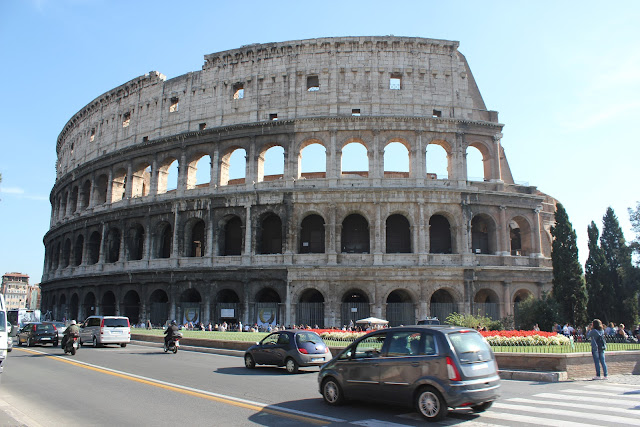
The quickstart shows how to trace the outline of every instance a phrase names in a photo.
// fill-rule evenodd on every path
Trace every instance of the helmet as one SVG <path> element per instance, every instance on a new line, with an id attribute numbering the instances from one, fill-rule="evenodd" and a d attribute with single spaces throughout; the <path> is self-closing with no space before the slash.
<path id="1" fill-rule="evenodd" d="M 170 322 L 171 325 L 176 325 L 177 324 L 175 320 L 171 320 L 171 324 Z"/>
<path id="2" fill-rule="evenodd" d="M 76 325 L 76 321 L 75 320 L 71 320 L 70 325 Z"/>

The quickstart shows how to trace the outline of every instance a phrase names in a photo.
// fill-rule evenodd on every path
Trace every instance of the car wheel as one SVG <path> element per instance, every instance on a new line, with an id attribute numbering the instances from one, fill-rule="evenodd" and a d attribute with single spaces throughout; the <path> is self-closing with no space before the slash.
<path id="1" fill-rule="evenodd" d="M 328 378 L 323 381 L 321 389 L 323 398 L 326 403 L 330 405 L 335 406 L 341 405 L 344 401 L 344 396 L 340 386 L 334 378 Z"/>
<path id="2" fill-rule="evenodd" d="M 76 349 L 73 347 L 72 346 L 70 350 L 71 354 L 71 355 L 75 355 L 76 353 Z"/>
<path id="3" fill-rule="evenodd" d="M 121 348 L 125 348 L 127 344 L 126 343 L 122 343 L 120 344 Z"/>
<path id="4" fill-rule="evenodd" d="M 298 364 L 294 359 L 290 357 L 285 361 L 285 365 L 286 371 L 290 374 L 294 374 L 298 372 L 299 365 Z"/>
<path id="5" fill-rule="evenodd" d="M 98 342 L 96 337 L 94 335 L 93 340 L 93 347 L 96 348 L 98 347 Z"/>
<path id="6" fill-rule="evenodd" d="M 54 341 L 53 343 L 53 347 L 57 347 L 58 345 L 58 341 Z"/>
<path id="7" fill-rule="evenodd" d="M 29 338 L 28 341 L 28 345 L 29 347 L 33 347 L 34 346 L 34 342 L 33 338 Z"/>
<path id="8" fill-rule="evenodd" d="M 490 401 L 479 404 L 471 406 L 471 409 L 474 411 L 472 412 L 480 413 L 485 411 L 491 407 L 493 402 L 494 401 Z"/>
<path id="9" fill-rule="evenodd" d="M 448 410 L 446 403 L 439 392 L 435 389 L 431 387 L 427 387 L 420 389 L 416 396 L 415 404 L 418 411 L 421 415 L 429 421 L 440 421 L 446 417 Z"/>
<path id="10" fill-rule="evenodd" d="M 246 354 L 244 358 L 245 363 L 245 367 L 248 369 L 254 369 L 256 365 L 254 360 L 252 356 L 250 354 Z"/>

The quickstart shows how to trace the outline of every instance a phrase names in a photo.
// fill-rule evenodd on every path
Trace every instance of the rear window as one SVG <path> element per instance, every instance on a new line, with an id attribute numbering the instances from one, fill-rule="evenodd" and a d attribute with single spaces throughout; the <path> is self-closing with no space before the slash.
<path id="1" fill-rule="evenodd" d="M 55 330 L 53 325 L 49 324 L 39 324 L 41 325 L 36 325 L 36 330 L 40 332 L 52 332 Z"/>
<path id="2" fill-rule="evenodd" d="M 298 345 L 300 345 L 306 343 L 318 344 L 323 343 L 323 342 L 320 336 L 315 333 L 311 332 L 301 332 L 296 335 L 296 341 Z"/>
<path id="3" fill-rule="evenodd" d="M 129 323 L 128 319 L 124 318 L 105 318 L 104 321 L 104 327 L 129 327 Z"/>
<path id="4" fill-rule="evenodd" d="M 468 332 L 459 332 L 449 333 L 448 336 L 453 346 L 461 364 L 467 364 L 479 362 L 485 362 L 492 359 L 490 347 L 482 337 L 481 335 L 473 331 Z"/>
<path id="5" fill-rule="evenodd" d="M 6 316 L 4 311 L 0 311 L 0 332 L 6 332 Z"/>

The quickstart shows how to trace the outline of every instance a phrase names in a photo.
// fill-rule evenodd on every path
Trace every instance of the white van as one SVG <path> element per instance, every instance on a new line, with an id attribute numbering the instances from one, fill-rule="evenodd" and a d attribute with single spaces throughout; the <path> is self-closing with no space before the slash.
<path id="1" fill-rule="evenodd" d="M 3 369 L 2 364 L 7 355 L 8 339 L 7 315 L 6 310 L 4 295 L 0 293 L 0 372 L 1 374 Z"/>
<path id="2" fill-rule="evenodd" d="M 79 326 L 80 334 L 80 344 L 85 345 L 91 342 L 95 348 L 107 344 L 118 344 L 124 348 L 130 341 L 131 334 L 130 329 L 130 323 L 128 317 L 120 316 L 90 316 Z"/>

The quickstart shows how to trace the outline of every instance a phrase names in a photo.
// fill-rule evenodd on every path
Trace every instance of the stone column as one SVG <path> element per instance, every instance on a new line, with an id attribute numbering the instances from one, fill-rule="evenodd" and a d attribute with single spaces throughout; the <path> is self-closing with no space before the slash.
<path id="1" fill-rule="evenodd" d="M 118 222 L 118 226 L 121 231 L 120 245 L 119 248 L 118 261 L 121 263 L 125 261 L 125 254 L 126 240 L 127 236 L 126 235 L 126 231 L 124 228 L 124 223 L 122 220 Z"/>
<path id="2" fill-rule="evenodd" d="M 542 257 L 541 248 L 541 238 L 540 215 L 540 211 L 542 210 L 542 206 L 537 206 L 533 211 L 534 215 L 533 216 L 533 237 L 532 241 L 533 247 L 533 257 Z"/>
<path id="3" fill-rule="evenodd" d="M 95 179 L 95 173 L 92 173 L 90 181 L 90 185 L 88 201 L 88 206 L 85 208 L 93 208 L 95 205 L 95 199 L 96 195 L 95 186 L 96 186 Z"/>
<path id="4" fill-rule="evenodd" d="M 375 208 L 375 220 L 373 233 L 374 239 L 373 250 L 371 251 L 374 255 L 374 265 L 378 265 L 382 264 L 383 251 L 383 245 L 385 238 L 384 234 L 382 230 L 381 207 L 380 202 L 374 202 Z"/>
<path id="5" fill-rule="evenodd" d="M 245 178 L 245 186 L 249 189 L 253 189 L 255 184 L 258 180 L 258 155 L 256 154 L 255 143 L 255 136 L 251 138 L 248 152 L 246 152 L 246 159 Z"/>
<path id="6" fill-rule="evenodd" d="M 507 207 L 503 205 L 499 206 L 500 212 L 500 218 L 498 226 L 498 238 L 500 242 L 500 248 L 498 248 L 500 255 L 507 256 L 511 254 L 510 245 L 509 226 L 507 221 L 506 214 Z"/>
<path id="7" fill-rule="evenodd" d="M 145 223 L 144 230 L 145 228 L 145 235 L 144 250 L 143 259 L 148 261 L 151 257 L 152 236 L 151 223 L 151 218 L 147 216 Z"/>
<path id="8" fill-rule="evenodd" d="M 506 280 L 502 282 L 503 287 L 502 308 L 503 317 L 514 314 L 512 308 L 510 298 L 511 280 Z"/>
<path id="9" fill-rule="evenodd" d="M 111 204 L 113 201 L 112 196 L 113 198 L 113 171 L 110 169 L 108 173 L 107 184 L 106 204 Z"/>
<path id="10" fill-rule="evenodd" d="M 252 228 L 251 209 L 251 205 L 247 204 L 245 207 L 246 214 L 245 212 L 245 232 L 243 258 L 243 264 L 247 265 L 251 262 L 252 248 Z"/>
<path id="11" fill-rule="evenodd" d="M 337 131 L 333 130 L 330 133 L 330 141 L 326 151 L 326 177 L 330 179 L 329 184 L 330 187 L 336 187 L 336 181 L 339 177 L 342 150 L 337 150 Z"/>
<path id="12" fill-rule="evenodd" d="M 105 261 L 106 254 L 107 250 L 106 245 L 107 245 L 106 236 L 107 227 L 105 223 L 102 223 L 101 238 L 101 242 L 99 250 L 99 259 L 98 264 L 102 267 Z"/>
<path id="13" fill-rule="evenodd" d="M 370 146 L 368 152 L 369 160 L 369 165 L 368 178 L 374 178 L 374 186 L 380 186 L 381 184 L 380 180 L 384 177 L 384 147 L 381 147 L 380 134 L 380 130 L 376 129 L 373 132 L 373 142 L 371 148 Z"/>
<path id="14" fill-rule="evenodd" d="M 500 156 L 501 152 L 500 141 L 502 136 L 501 132 L 493 136 L 495 154 L 492 160 L 492 169 L 491 180 L 495 182 L 503 182 L 502 174 L 501 169 L 501 161 Z"/>
<path id="15" fill-rule="evenodd" d="M 158 163 L 156 158 L 155 157 L 152 161 L 151 170 L 150 188 L 149 195 L 153 196 L 158 194 L 158 182 L 159 178 Z"/>
<path id="16" fill-rule="evenodd" d="M 130 161 L 127 166 L 127 172 L 125 186 L 125 198 L 127 199 L 131 199 L 132 195 L 133 179 L 133 167 Z"/>
<path id="17" fill-rule="evenodd" d="M 187 187 L 188 176 L 188 172 L 189 168 L 187 162 L 186 153 L 182 152 L 180 156 L 179 164 L 178 169 L 178 180 L 176 192 L 177 196 L 183 195 Z"/>
<path id="18" fill-rule="evenodd" d="M 180 223 L 180 208 L 178 203 L 174 203 L 173 206 L 174 218 L 173 233 L 173 237 L 171 257 L 173 260 L 174 265 L 177 265 L 178 259 L 180 255 L 179 250 L 179 233 L 178 231 Z"/>
<path id="19" fill-rule="evenodd" d="M 285 300 L 285 325 L 292 325 L 292 320 L 295 320 L 295 315 L 292 316 L 292 303 L 291 301 L 292 297 L 291 292 L 291 281 L 287 278 L 286 288 L 285 295 L 286 293 Z"/>
<path id="20" fill-rule="evenodd" d="M 210 166 L 210 178 L 209 187 L 213 189 L 217 189 L 220 184 L 219 178 L 220 168 L 220 157 L 219 159 L 220 153 L 217 147 L 213 153 L 210 157 L 211 161 Z"/>
<path id="21" fill-rule="evenodd" d="M 328 264 L 337 264 L 337 248 L 338 250 L 336 235 L 337 228 L 336 223 L 336 204 L 330 204 L 329 206 L 328 219 L 327 217 L 328 222 L 325 226 L 325 233 L 326 243 L 325 250 L 328 255 Z"/>
<path id="22" fill-rule="evenodd" d="M 420 129 L 415 132 L 416 137 L 411 151 L 412 165 L 410 172 L 410 176 L 414 178 L 417 186 L 424 186 L 426 178 L 426 150 L 423 144 L 423 133 Z"/>
<path id="23" fill-rule="evenodd" d="M 453 151 L 454 158 L 452 164 L 452 170 L 450 173 L 454 176 L 449 176 L 449 180 L 457 181 L 460 186 L 466 185 L 467 175 L 466 154 L 464 132 L 456 132 L 456 136 Z"/>

